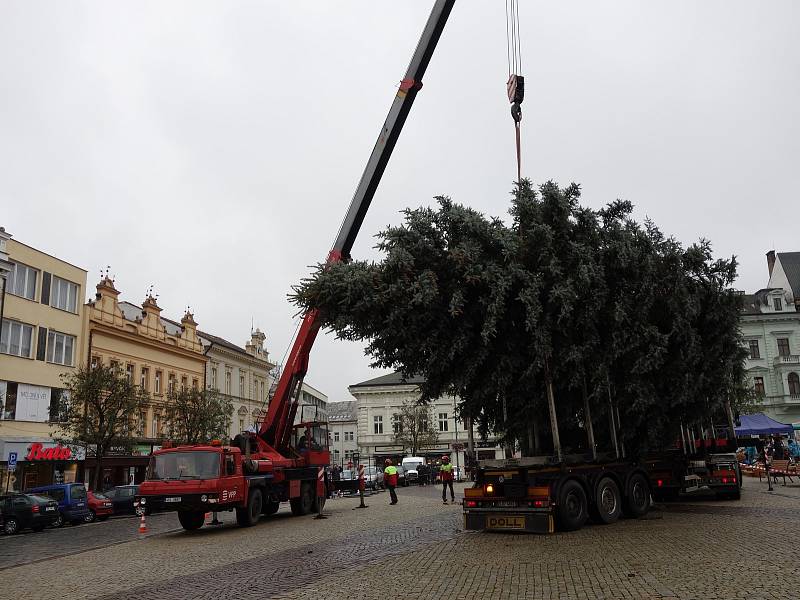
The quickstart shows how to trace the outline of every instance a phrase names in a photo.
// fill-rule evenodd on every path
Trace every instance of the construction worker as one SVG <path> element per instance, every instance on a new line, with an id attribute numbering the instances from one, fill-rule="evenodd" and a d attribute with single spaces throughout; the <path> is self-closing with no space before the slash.
<path id="1" fill-rule="evenodd" d="M 390 505 L 394 505 L 398 502 L 395 490 L 398 481 L 397 468 L 392 464 L 392 460 L 387 458 L 385 461 L 384 478 L 384 484 L 389 489 L 391 500 Z"/>
<path id="2" fill-rule="evenodd" d="M 446 498 L 448 485 L 450 490 L 451 502 L 455 503 L 455 496 L 453 488 L 453 467 L 450 461 L 449 455 L 442 455 L 442 463 L 440 467 L 440 474 L 443 487 L 442 492 L 443 504 L 447 504 L 447 500 Z"/>

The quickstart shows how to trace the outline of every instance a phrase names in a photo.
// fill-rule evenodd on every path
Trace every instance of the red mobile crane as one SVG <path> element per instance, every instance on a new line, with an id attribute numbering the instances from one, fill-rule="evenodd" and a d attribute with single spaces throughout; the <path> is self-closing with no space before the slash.
<path id="1" fill-rule="evenodd" d="M 262 515 L 275 514 L 281 502 L 289 500 L 293 514 L 302 515 L 321 508 L 324 498 L 324 481 L 318 476 L 330 462 L 326 424 L 301 413 L 299 423 L 295 424 L 302 382 L 308 370 L 309 355 L 320 326 L 318 311 L 312 310 L 305 314 L 265 418 L 257 434 L 240 434 L 228 445 L 216 443 L 162 449 L 153 453 L 146 478 L 136 499 L 140 510 L 147 511 L 154 507 L 177 511 L 181 525 L 189 531 L 203 526 L 205 513 L 235 510 L 238 524 L 243 527 L 255 524 Z M 437 0 L 433 8 L 391 107 L 327 260 L 328 265 L 349 259 L 351 249 L 400 133 L 422 83 L 422 79 L 453 6 L 456 0 Z"/>

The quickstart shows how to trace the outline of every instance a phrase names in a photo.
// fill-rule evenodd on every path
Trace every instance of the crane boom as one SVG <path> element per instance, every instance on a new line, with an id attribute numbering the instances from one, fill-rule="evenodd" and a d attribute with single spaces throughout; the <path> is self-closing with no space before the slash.
<path id="1" fill-rule="evenodd" d="M 423 77 L 454 4 L 456 0 L 436 0 L 411 60 L 374 147 L 333 246 L 327 258 L 327 264 L 349 260 L 352 247 L 392 152 L 418 92 L 421 88 Z M 305 314 L 280 378 L 266 416 L 259 430 L 259 437 L 275 449 L 282 450 L 287 446 L 295 414 L 302 381 L 308 369 L 309 355 L 320 326 L 318 310 L 313 309 Z"/>

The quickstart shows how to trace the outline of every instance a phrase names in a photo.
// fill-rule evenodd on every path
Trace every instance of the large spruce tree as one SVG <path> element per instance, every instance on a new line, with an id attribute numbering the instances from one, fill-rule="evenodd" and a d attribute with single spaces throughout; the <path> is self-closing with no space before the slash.
<path id="1" fill-rule="evenodd" d="M 700 428 L 725 421 L 724 402 L 735 399 L 743 377 L 743 352 L 738 327 L 740 299 L 731 287 L 736 273 L 736 259 L 716 260 L 706 240 L 685 248 L 650 222 L 635 223 L 630 202 L 617 201 L 598 211 L 580 206 L 578 185 L 561 188 L 550 181 L 536 190 L 524 180 L 512 196 L 509 225 L 440 196 L 437 208 L 406 209 L 403 224 L 380 232 L 378 248 L 385 256 L 378 264 L 359 261 L 319 266 L 314 275 L 295 288 L 292 300 L 303 309 L 318 308 L 324 325 L 344 339 L 365 341 L 374 365 L 423 376 L 421 402 L 451 393 L 461 399 L 460 413 L 473 419 L 485 431 L 491 428 L 532 448 L 536 442 L 551 444 L 557 453 L 589 451 L 587 431 L 591 422 L 597 447 L 637 453 L 678 438 L 680 423 Z"/>

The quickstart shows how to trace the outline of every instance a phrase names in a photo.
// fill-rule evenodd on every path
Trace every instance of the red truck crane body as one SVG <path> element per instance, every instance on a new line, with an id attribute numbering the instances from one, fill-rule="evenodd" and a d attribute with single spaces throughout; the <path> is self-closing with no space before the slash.
<path id="1" fill-rule="evenodd" d="M 196 445 L 162 449 L 153 453 L 146 480 L 142 483 L 136 500 L 140 511 L 153 504 L 177 512 L 182 525 L 187 530 L 201 528 L 207 511 L 235 510 L 238 523 L 243 526 L 254 524 L 260 516 L 276 513 L 280 502 L 290 501 L 293 514 L 300 515 L 323 508 L 326 482 L 319 474 L 330 463 L 327 428 L 315 418 L 295 423 L 303 380 L 308 370 L 310 352 L 320 327 L 318 310 L 311 310 L 305 314 L 264 419 L 257 434 L 239 434 L 230 444 Z M 456 0 L 436 0 L 406 73 L 399 86 L 394 100 L 327 260 L 328 265 L 348 259 L 353 244 L 418 91 L 422 88 L 422 78 Z"/>

